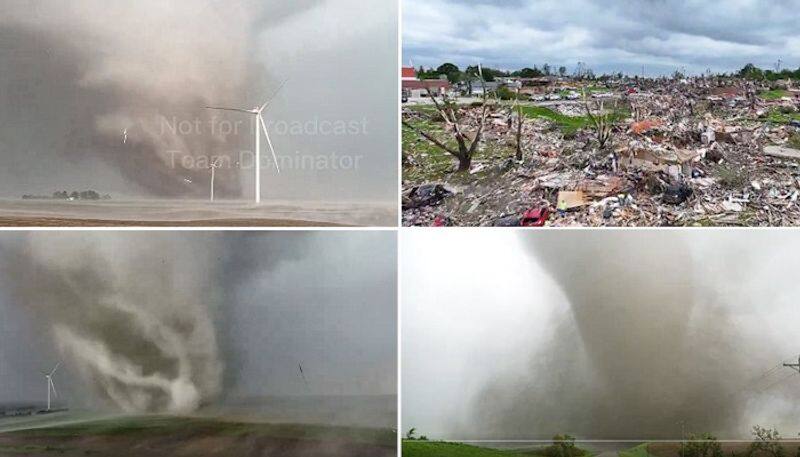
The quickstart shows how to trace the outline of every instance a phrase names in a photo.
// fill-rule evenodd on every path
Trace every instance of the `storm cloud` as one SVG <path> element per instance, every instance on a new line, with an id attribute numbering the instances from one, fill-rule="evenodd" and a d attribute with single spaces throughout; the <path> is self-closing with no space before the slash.
<path id="1" fill-rule="evenodd" d="M 265 115 L 282 169 L 278 174 L 268 152 L 263 155 L 264 198 L 297 200 L 393 202 L 396 195 L 396 86 L 397 26 L 396 2 L 389 0 L 365 4 L 351 0 L 256 1 L 183 0 L 166 3 L 152 0 L 134 2 L 11 0 L 4 2 L 0 23 L 0 156 L 4 161 L 0 177 L 0 195 L 8 197 L 90 188 L 119 197 L 194 198 L 207 196 L 210 179 L 209 157 L 224 157 L 217 179 L 218 195 L 225 198 L 251 197 L 253 133 L 250 116 L 205 110 L 207 105 L 249 108 L 270 102 Z"/>
<path id="2" fill-rule="evenodd" d="M 682 69 L 692 74 L 704 73 L 708 68 L 715 72 L 734 72 L 750 62 L 765 68 L 772 68 L 780 59 L 784 68 L 800 68 L 800 34 L 796 26 L 800 19 L 800 1 L 775 2 L 749 0 L 721 3 L 693 0 L 614 0 L 605 2 L 586 0 L 564 2 L 548 0 L 479 1 L 457 0 L 403 0 L 403 57 L 405 63 L 435 67 L 449 61 L 462 67 L 479 63 L 497 68 L 513 70 L 548 63 L 554 68 L 564 65 L 572 72 L 578 62 L 584 62 L 597 73 L 622 71 L 631 74 L 662 75 Z"/>
<path id="3" fill-rule="evenodd" d="M 245 402 L 253 408 L 262 398 L 370 396 L 392 397 L 396 394 L 396 267 L 394 234 L 388 232 L 364 233 L 260 233 L 246 234 L 110 232 L 52 233 L 0 235 L 0 268 L 3 286 L 0 295 L 0 402 L 41 402 L 44 394 L 41 372 L 49 370 L 59 360 L 64 361 L 56 379 L 63 402 L 71 407 L 134 412 L 150 411 L 184 413 L 210 408 L 218 410 Z M 306 381 L 297 370 L 302 363 Z M 262 415 L 273 411 L 255 408 Z M 351 415 L 350 420 L 365 420 Z"/>

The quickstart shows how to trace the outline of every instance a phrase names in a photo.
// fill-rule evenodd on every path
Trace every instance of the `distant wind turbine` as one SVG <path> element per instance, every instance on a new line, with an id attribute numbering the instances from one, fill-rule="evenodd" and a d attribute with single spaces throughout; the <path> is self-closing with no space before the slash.
<path id="1" fill-rule="evenodd" d="M 299 370 L 299 372 L 303 380 L 307 391 L 310 391 L 310 389 L 301 364 L 298 364 Z"/>
<path id="2" fill-rule="evenodd" d="M 59 361 L 52 370 L 48 373 L 43 373 L 46 379 L 47 387 L 47 411 L 51 411 L 51 390 L 54 397 L 58 396 L 52 377 L 60 365 Z"/>
<path id="3" fill-rule="evenodd" d="M 206 109 L 238 112 L 256 115 L 255 142 L 255 201 L 257 204 L 261 202 L 260 157 L 260 137 L 261 129 L 258 127 L 262 127 L 276 167 L 276 169 L 280 174 L 279 164 L 266 127 L 262 114 L 265 109 L 271 100 L 282 88 L 286 81 L 284 80 L 272 96 L 260 107 L 256 107 L 252 109 L 246 109 L 222 107 L 205 106 Z"/>

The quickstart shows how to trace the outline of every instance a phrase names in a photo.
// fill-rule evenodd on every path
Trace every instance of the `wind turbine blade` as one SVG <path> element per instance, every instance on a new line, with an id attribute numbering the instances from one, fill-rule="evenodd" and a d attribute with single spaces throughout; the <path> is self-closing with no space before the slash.
<path id="1" fill-rule="evenodd" d="M 241 112 L 250 114 L 254 114 L 252 110 L 240 109 L 236 108 L 216 107 L 206 106 L 205 109 L 218 110 L 228 111 Z"/>
<path id="2" fill-rule="evenodd" d="M 260 113 L 266 108 L 269 103 L 282 89 L 288 80 L 288 77 L 281 82 L 281 83 L 275 91 L 268 97 L 266 102 L 265 102 L 259 110 L 259 114 Z"/>
<path id="3" fill-rule="evenodd" d="M 305 386 L 307 391 L 310 391 L 310 389 L 301 364 L 298 364 L 300 374 Z"/>
<path id="4" fill-rule="evenodd" d="M 275 165 L 278 173 L 280 173 L 280 170 L 276 154 L 274 150 L 263 118 L 260 114 L 257 116 L 259 120 L 265 134 L 268 145 L 272 154 Z"/>
<path id="5" fill-rule="evenodd" d="M 49 374 L 51 377 L 54 374 L 59 367 L 61 363 L 60 361 L 59 361 L 52 370 Z"/>
<path id="6" fill-rule="evenodd" d="M 55 397 L 58 397 L 58 395 L 54 384 L 52 380 L 53 379 L 49 379 L 49 383 Z"/>

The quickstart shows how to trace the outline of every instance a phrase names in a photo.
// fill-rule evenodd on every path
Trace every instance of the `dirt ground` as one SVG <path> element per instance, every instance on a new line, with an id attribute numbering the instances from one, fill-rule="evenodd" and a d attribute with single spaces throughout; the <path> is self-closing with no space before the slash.
<path id="1" fill-rule="evenodd" d="M 321 456 L 368 457 L 395 456 L 395 449 L 371 444 L 354 443 L 341 440 L 311 440 L 248 436 L 241 437 L 227 436 L 198 436 L 184 435 L 177 436 L 146 438 L 134 438 L 122 436 L 82 437 L 24 437 L 0 436 L 0 455 L 9 455 L 39 457 L 61 456 L 66 457 L 91 456 L 138 457 L 189 456 L 194 457 L 217 456 L 269 456 L 314 457 Z"/>
<path id="2" fill-rule="evenodd" d="M 209 202 L 189 200 L 58 201 L 54 200 L 17 200 L 0 198 L 0 226 L 7 227 L 208 227 L 332 227 L 355 226 L 397 226 L 397 212 L 396 203 L 342 203 L 277 201 L 256 205 L 248 202 L 232 201 Z"/>
<path id="3" fill-rule="evenodd" d="M 157 417 L 143 417 L 107 420 L 6 433 L 0 434 L 0 456 L 48 457 L 53 456 L 73 457 L 82 456 L 143 457 L 181 456 L 202 457 L 244 456 L 331 457 L 386 457 L 396 455 L 394 433 L 390 430 L 319 426 L 243 423 L 208 419 Z"/>
<path id="4" fill-rule="evenodd" d="M 92 219 L 79 219 L 44 217 L 0 217 L 0 227 L 348 227 L 347 225 L 321 222 L 294 220 L 264 219 L 223 219 L 180 221 L 135 221 Z"/>

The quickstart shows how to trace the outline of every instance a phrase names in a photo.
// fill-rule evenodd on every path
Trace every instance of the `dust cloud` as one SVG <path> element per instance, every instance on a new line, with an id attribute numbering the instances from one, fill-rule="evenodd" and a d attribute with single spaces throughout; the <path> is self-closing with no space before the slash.
<path id="1" fill-rule="evenodd" d="M 552 338 L 536 351 L 527 372 L 519 378 L 493 380 L 476 402 L 490 433 L 511 437 L 548 437 L 565 431 L 584 437 L 632 439 L 681 437 L 682 429 L 716 433 L 729 437 L 750 429 L 755 418 L 745 415 L 755 394 L 749 383 L 764 363 L 763 354 L 753 352 L 758 337 L 748 340 L 743 328 L 754 322 L 739 323 L 732 314 L 738 304 L 747 303 L 755 294 L 746 288 L 749 269 L 757 263 L 758 254 L 741 246 L 727 245 L 708 262 L 717 269 L 699 263 L 689 239 L 652 232 L 617 234 L 605 233 L 572 232 L 526 238 L 528 251 L 554 280 L 566 298 L 569 312 L 553 331 Z M 776 350 L 772 363 L 787 355 Z"/>
<path id="2" fill-rule="evenodd" d="M 786 436 L 795 435 L 800 375 L 781 364 L 797 361 L 800 287 L 794 278 L 800 265 L 796 255 L 800 240 L 793 232 L 581 231 L 503 232 L 409 235 L 403 246 L 403 427 L 439 439 L 549 440 L 556 434 L 568 433 L 581 439 L 680 439 L 683 433 L 711 433 L 722 439 L 748 439 L 753 425 L 776 427 Z"/>
<path id="3" fill-rule="evenodd" d="M 213 290 L 206 267 L 209 249 L 195 250 L 190 257 L 174 255 L 188 247 L 181 240 L 158 237 L 144 245 L 132 245 L 110 236 L 97 233 L 90 238 L 55 234 L 44 237 L 30 237 L 18 246 L 15 267 L 7 272 L 15 305 L 33 312 L 41 324 L 41 331 L 49 334 L 69 368 L 80 374 L 103 399 L 128 412 L 153 411 L 178 413 L 193 411 L 220 393 L 223 366 L 212 317 Z"/>

